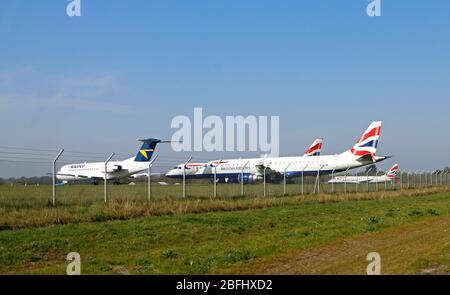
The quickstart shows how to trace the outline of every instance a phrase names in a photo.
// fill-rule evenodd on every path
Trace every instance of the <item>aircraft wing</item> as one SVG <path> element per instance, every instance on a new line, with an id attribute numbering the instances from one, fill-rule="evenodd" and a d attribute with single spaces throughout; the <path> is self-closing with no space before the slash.
<path id="1" fill-rule="evenodd" d="M 264 168 L 266 172 L 266 178 L 268 178 L 270 182 L 270 180 L 281 179 L 283 176 L 283 174 L 266 166 L 262 164 L 255 165 L 257 175 L 263 176 L 264 174 Z"/>
<path id="2" fill-rule="evenodd" d="M 123 169 L 122 165 L 114 164 L 115 169 L 114 167 L 113 172 L 116 172 L 124 170 Z"/>
<path id="3" fill-rule="evenodd" d="M 148 177 L 148 173 L 144 173 L 140 172 L 142 173 L 137 173 L 130 175 L 130 178 L 137 178 L 144 177 Z M 162 173 L 151 173 L 151 178 L 154 179 L 159 179 L 161 177 Z"/>
<path id="4" fill-rule="evenodd" d="M 358 158 L 357 161 L 362 162 L 368 162 L 375 163 L 376 161 L 375 157 L 369 154 L 365 154 L 367 155 L 364 155 Z"/>
<path id="5" fill-rule="evenodd" d="M 54 175 L 57 176 L 66 176 L 75 177 L 86 178 L 90 178 L 89 176 L 83 175 L 67 174 L 62 173 L 58 173 Z M 48 175 L 53 175 L 52 173 L 48 173 Z"/>

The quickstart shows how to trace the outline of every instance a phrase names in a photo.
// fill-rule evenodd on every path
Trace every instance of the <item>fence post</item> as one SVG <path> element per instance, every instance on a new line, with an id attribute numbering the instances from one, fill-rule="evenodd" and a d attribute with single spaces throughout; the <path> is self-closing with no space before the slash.
<path id="1" fill-rule="evenodd" d="M 321 165 L 317 172 L 316 184 L 315 187 L 317 184 L 317 194 L 320 194 L 320 173 L 321 169 L 325 166 L 323 165 Z"/>
<path id="2" fill-rule="evenodd" d="M 283 177 L 283 195 L 286 195 L 286 172 L 291 163 L 287 163 L 289 164 L 285 167 Z"/>
<path id="3" fill-rule="evenodd" d="M 308 166 L 310 164 L 308 164 L 302 169 L 301 180 L 301 193 L 303 196 L 304 192 L 304 171 Z"/>
<path id="4" fill-rule="evenodd" d="M 108 180 L 107 173 L 107 165 L 108 163 L 112 158 L 115 154 L 114 151 L 108 158 L 105 162 L 104 167 L 105 171 L 104 172 L 104 202 L 106 205 L 107 201 L 107 178 Z"/>
<path id="5" fill-rule="evenodd" d="M 186 169 L 186 165 L 191 161 L 192 157 L 191 155 L 185 163 L 184 162 L 183 169 L 183 176 L 182 193 L 182 197 L 185 198 L 186 198 L 186 175 L 185 171 Z"/>
<path id="6" fill-rule="evenodd" d="M 152 200 L 151 199 L 151 172 L 152 166 L 154 162 L 158 157 L 158 155 L 155 155 L 153 159 L 150 162 L 148 166 L 148 201 Z"/>
<path id="7" fill-rule="evenodd" d="M 222 162 L 222 158 L 218 163 L 213 163 L 214 167 L 214 179 L 213 177 L 214 185 L 214 198 L 218 197 L 217 196 L 217 166 Z"/>
<path id="8" fill-rule="evenodd" d="M 248 162 L 242 167 L 241 172 L 241 197 L 244 196 L 244 171 L 245 167 L 249 164 L 250 161 L 246 161 Z"/>
<path id="9" fill-rule="evenodd" d="M 422 188 L 422 173 L 423 172 L 419 171 L 419 187 Z"/>
<path id="10" fill-rule="evenodd" d="M 333 180 L 334 179 L 334 175 L 335 169 L 332 170 L 331 179 Z M 331 182 L 332 188 L 332 192 L 334 195 L 334 181 Z"/>
<path id="11" fill-rule="evenodd" d="M 53 207 L 55 206 L 56 202 L 56 162 L 62 154 L 65 151 L 62 148 L 54 159 L 52 163 L 52 172 L 53 170 L 52 179 L 52 201 Z"/>
<path id="12" fill-rule="evenodd" d="M 266 169 L 270 166 L 271 162 L 269 164 L 264 166 L 263 173 L 263 187 L 264 193 L 263 191 L 263 196 L 266 197 Z"/>
<path id="13" fill-rule="evenodd" d="M 410 186 L 410 178 L 409 180 L 410 176 L 410 171 L 406 171 L 407 179 L 407 187 L 409 190 Z"/>

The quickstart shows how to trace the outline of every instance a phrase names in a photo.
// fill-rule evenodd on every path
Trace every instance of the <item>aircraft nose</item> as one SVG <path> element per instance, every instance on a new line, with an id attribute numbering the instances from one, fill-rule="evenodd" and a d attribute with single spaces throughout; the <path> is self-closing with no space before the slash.
<path id="1" fill-rule="evenodd" d="M 170 170 L 164 175 L 167 177 L 172 177 L 174 174 L 173 168 L 172 170 Z"/>

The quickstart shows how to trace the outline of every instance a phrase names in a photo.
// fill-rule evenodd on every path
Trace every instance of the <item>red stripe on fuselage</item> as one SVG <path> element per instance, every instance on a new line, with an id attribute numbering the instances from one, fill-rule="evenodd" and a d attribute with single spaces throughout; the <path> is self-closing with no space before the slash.
<path id="1" fill-rule="evenodd" d="M 215 164 L 216 165 L 228 163 L 230 161 L 215 161 L 217 162 L 213 162 L 210 164 Z"/>

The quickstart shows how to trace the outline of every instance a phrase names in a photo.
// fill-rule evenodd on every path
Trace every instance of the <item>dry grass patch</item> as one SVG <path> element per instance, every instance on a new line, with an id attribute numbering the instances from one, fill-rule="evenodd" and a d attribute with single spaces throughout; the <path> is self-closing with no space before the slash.
<path id="1" fill-rule="evenodd" d="M 251 210 L 278 206 L 317 203 L 326 203 L 348 201 L 381 200 L 387 198 L 393 198 L 419 196 L 425 196 L 450 191 L 450 187 L 434 187 L 430 188 L 390 191 L 340 194 L 329 194 L 296 196 L 260 197 L 219 198 L 215 199 L 191 197 L 184 199 L 169 197 L 153 200 L 149 202 L 136 200 L 132 198 L 114 199 L 105 204 L 101 202 L 89 203 L 81 205 L 60 205 L 55 208 L 51 207 L 45 207 L 10 209 L 0 208 L 0 230 L 12 230 L 24 228 L 87 222 L 100 222 L 112 220 L 125 220 L 142 217 L 195 213 L 201 213 L 225 211 Z"/>

